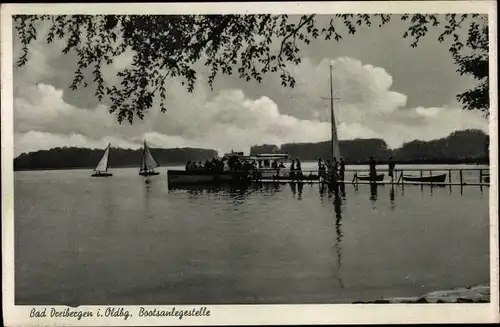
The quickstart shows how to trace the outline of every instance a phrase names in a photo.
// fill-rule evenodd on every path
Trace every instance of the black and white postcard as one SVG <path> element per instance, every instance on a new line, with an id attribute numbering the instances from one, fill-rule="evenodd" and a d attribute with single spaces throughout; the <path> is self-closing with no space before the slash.
<path id="1" fill-rule="evenodd" d="M 89 4 L 4 4 L 1 9 L 2 278 L 4 323 L 8 326 L 104 326 L 183 325 L 465 323 L 499 322 L 498 209 L 497 5 L 494 1 L 355 1 L 351 2 L 281 2 Z"/>

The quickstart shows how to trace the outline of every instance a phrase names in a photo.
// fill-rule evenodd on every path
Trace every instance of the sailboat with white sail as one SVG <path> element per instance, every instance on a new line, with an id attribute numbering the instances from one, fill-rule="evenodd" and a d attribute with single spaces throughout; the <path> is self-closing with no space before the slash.
<path id="1" fill-rule="evenodd" d="M 337 133 L 337 129 L 335 117 L 334 112 L 334 100 L 339 98 L 334 98 L 333 93 L 332 67 L 330 64 L 330 95 L 331 123 L 331 153 L 332 157 L 338 161 L 341 157 L 340 152 L 340 147 Z M 355 178 L 361 180 L 378 181 L 382 181 L 384 177 L 384 174 L 377 174 L 376 176 L 364 175 L 357 175 L 356 173 Z"/>
<path id="2" fill-rule="evenodd" d="M 144 176 L 150 176 L 159 175 L 159 172 L 155 172 L 153 168 L 159 167 L 158 163 L 155 159 L 146 143 L 146 141 L 144 141 L 144 147 L 143 147 L 141 163 L 140 168 L 139 175 Z"/>
<path id="3" fill-rule="evenodd" d="M 113 176 L 113 174 L 108 172 L 109 165 L 110 149 L 110 143 L 109 143 L 104 152 L 103 156 L 94 170 L 94 173 L 90 176 L 93 177 L 108 177 Z"/>

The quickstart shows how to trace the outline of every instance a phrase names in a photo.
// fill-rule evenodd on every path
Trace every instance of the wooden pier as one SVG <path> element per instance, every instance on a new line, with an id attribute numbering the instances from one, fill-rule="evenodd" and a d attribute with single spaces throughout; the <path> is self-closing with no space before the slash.
<path id="1" fill-rule="evenodd" d="M 388 174 L 388 169 L 378 169 L 376 174 L 384 173 L 384 179 L 380 181 L 359 180 L 356 176 L 359 174 L 366 175 L 370 174 L 368 169 L 346 169 L 344 174 L 352 176 L 352 179 L 344 177 L 344 181 L 339 181 L 339 183 L 350 184 L 364 184 L 393 185 L 400 185 L 403 187 L 406 185 L 434 186 L 469 186 L 490 187 L 489 177 L 490 177 L 489 169 L 485 168 L 456 168 L 452 169 L 394 169 L 392 179 Z M 255 181 L 261 183 L 274 183 L 283 184 L 292 183 L 315 184 L 320 184 L 320 180 L 296 179 L 276 179 L 268 178 Z M 402 176 L 407 176 L 418 177 L 435 176 L 437 172 L 440 176 L 442 174 L 446 174 L 446 180 L 443 182 L 427 182 L 405 181 Z M 306 177 L 311 174 L 315 175 L 319 174 L 317 170 L 303 170 L 302 173 Z"/>

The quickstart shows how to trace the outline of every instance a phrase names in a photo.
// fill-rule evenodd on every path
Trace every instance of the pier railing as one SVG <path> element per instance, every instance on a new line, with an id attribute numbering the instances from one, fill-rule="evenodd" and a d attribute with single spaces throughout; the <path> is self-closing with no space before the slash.
<path id="1" fill-rule="evenodd" d="M 398 168 L 394 169 L 392 179 L 388 174 L 390 169 L 386 168 L 377 168 L 377 174 L 384 173 L 384 177 L 382 181 L 376 181 L 381 184 L 420 185 L 433 185 L 466 186 L 464 185 L 484 187 L 490 185 L 490 168 Z M 361 175 L 367 176 L 369 173 L 369 169 L 357 168 L 349 168 L 344 170 L 344 182 L 350 182 L 358 184 L 370 183 L 370 181 L 362 181 L 357 178 Z M 424 178 L 429 177 L 446 174 L 446 178 L 444 182 L 437 182 L 430 180 L 429 182 L 407 181 L 402 177 Z M 318 175 L 318 169 L 301 169 L 302 175 Z M 286 168 L 280 170 L 286 174 L 290 170 Z M 270 168 L 266 168 L 265 170 L 271 171 L 276 169 Z"/>

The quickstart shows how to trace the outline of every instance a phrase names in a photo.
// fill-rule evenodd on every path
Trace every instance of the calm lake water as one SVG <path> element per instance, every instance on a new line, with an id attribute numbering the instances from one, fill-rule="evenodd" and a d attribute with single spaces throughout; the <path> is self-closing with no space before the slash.
<path id="1" fill-rule="evenodd" d="M 168 190 L 164 166 L 160 175 L 150 178 L 152 184 L 146 184 L 136 169 L 112 169 L 112 178 L 91 178 L 89 170 L 15 172 L 15 286 L 16 304 L 130 304 L 313 303 L 336 303 L 392 297 L 416 296 L 436 290 L 489 283 L 489 189 L 475 186 L 457 187 L 379 186 L 375 189 L 367 185 L 346 184 L 345 195 L 338 197 L 317 185 L 252 186 L 247 189 Z M 464 173 L 464 179 L 477 182 L 477 172 Z M 303 168 L 314 168 L 314 163 L 304 163 Z"/>

